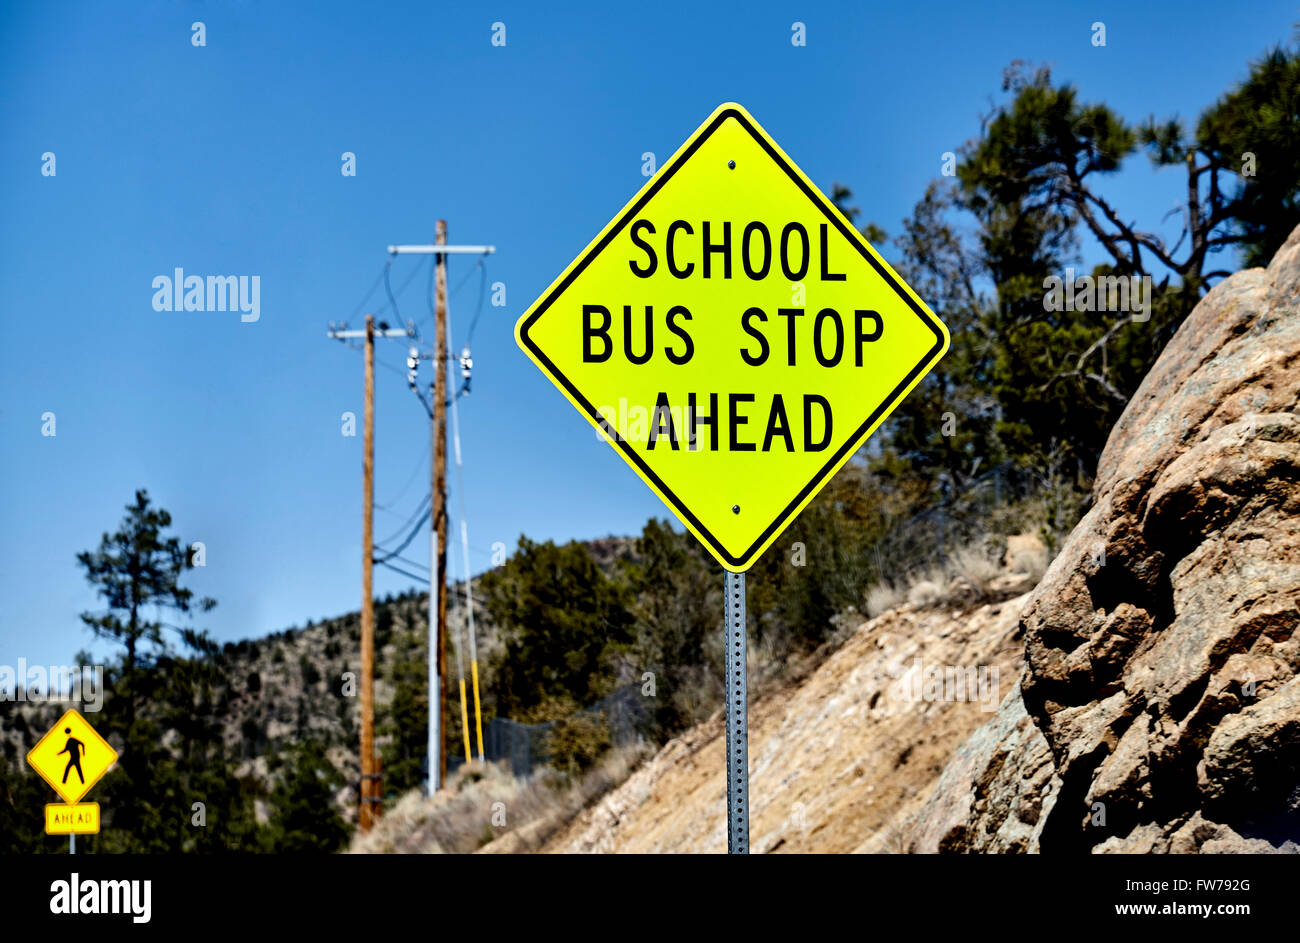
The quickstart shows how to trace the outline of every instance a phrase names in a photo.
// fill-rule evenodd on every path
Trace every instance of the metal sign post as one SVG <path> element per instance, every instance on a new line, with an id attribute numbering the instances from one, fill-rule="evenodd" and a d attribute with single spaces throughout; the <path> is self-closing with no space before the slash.
<path id="1" fill-rule="evenodd" d="M 747 684 L 746 573 L 726 571 L 724 579 L 725 611 L 726 703 L 726 758 L 728 813 L 728 851 L 732 854 L 749 854 L 747 731 Z"/>

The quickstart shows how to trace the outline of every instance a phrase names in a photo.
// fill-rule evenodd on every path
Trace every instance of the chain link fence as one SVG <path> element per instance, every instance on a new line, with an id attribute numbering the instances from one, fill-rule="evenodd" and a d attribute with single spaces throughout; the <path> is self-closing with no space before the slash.
<path id="1" fill-rule="evenodd" d="M 515 777 L 525 778 L 549 762 L 548 739 L 554 721 L 531 724 L 523 723 L 506 718 L 494 717 L 484 724 L 484 757 L 489 762 L 505 761 Z M 650 713 L 650 706 L 638 683 L 623 685 L 606 697 L 579 711 L 575 716 L 599 714 L 610 733 L 613 746 L 626 746 L 636 741 Z M 449 773 L 463 765 L 465 758 L 449 754 L 446 759 Z"/>
<path id="2" fill-rule="evenodd" d="M 874 548 L 879 577 L 897 580 L 904 575 L 942 562 L 952 552 L 987 535 L 991 513 L 1006 503 L 1026 498 L 1040 489 L 1032 474 L 1010 461 L 992 468 L 958 490 L 946 486 L 940 501 L 932 507 L 896 523 Z"/>

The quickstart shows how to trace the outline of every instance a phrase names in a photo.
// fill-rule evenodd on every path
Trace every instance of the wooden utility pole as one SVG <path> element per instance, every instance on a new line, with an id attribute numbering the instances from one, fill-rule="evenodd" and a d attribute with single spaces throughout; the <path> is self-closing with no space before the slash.
<path id="1" fill-rule="evenodd" d="M 352 340 L 363 339 L 365 374 L 363 450 L 363 536 L 361 634 L 361 741 L 360 752 L 361 778 L 359 786 L 359 825 L 363 832 L 368 830 L 379 813 L 381 775 L 374 749 L 373 660 L 374 613 L 373 606 L 373 478 L 374 454 L 374 337 L 406 337 L 414 334 L 410 330 L 381 328 L 377 331 L 373 315 L 367 315 L 365 330 L 348 330 L 345 323 L 336 327 L 331 321 L 327 336 L 351 344 Z"/>
<path id="2" fill-rule="evenodd" d="M 446 221 L 437 220 L 434 245 L 389 245 L 389 255 L 421 254 L 435 256 L 435 350 L 433 355 L 435 375 L 431 388 L 433 402 L 430 411 L 432 426 L 431 498 L 429 620 L 429 700 L 427 753 L 428 793 L 431 797 L 441 786 L 446 776 L 445 735 L 449 713 L 445 700 L 447 613 L 447 550 L 446 466 L 447 460 L 446 414 L 448 399 L 447 361 L 448 351 L 448 311 L 446 258 L 448 254 L 487 255 L 495 251 L 494 246 L 449 246 L 446 242 Z"/>
<path id="3" fill-rule="evenodd" d="M 359 823 L 362 833 L 369 831 L 373 821 L 374 746 L 373 737 L 373 662 L 374 616 L 372 587 L 373 553 L 374 373 L 374 315 L 366 315 L 364 360 L 365 364 L 363 490 L 363 536 L 361 634 L 361 711 L 360 754 L 361 774 Z"/>
<path id="4" fill-rule="evenodd" d="M 446 253 L 437 253 L 436 258 L 435 303 L 435 376 L 433 396 L 433 452 L 432 519 L 436 543 L 436 557 L 432 562 L 437 596 L 437 674 L 439 693 L 446 691 L 446 659 L 447 589 L 446 579 L 447 541 L 446 489 L 447 303 Z M 438 729 L 437 756 L 439 785 L 446 780 L 446 751 L 445 747 L 448 713 L 443 696 L 438 699 Z M 438 246 L 446 246 L 446 221 L 437 220 L 434 243 Z"/>

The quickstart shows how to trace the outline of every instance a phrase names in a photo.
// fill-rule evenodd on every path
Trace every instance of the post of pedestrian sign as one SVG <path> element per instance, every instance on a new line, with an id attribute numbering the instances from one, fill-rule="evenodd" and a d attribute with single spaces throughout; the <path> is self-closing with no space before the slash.
<path id="1" fill-rule="evenodd" d="M 942 357 L 949 345 L 948 330 L 742 106 L 725 103 L 712 114 L 588 245 L 516 323 L 517 343 L 725 569 L 728 848 L 734 853 L 747 853 L 749 834 L 745 592 L 746 572 Z"/>

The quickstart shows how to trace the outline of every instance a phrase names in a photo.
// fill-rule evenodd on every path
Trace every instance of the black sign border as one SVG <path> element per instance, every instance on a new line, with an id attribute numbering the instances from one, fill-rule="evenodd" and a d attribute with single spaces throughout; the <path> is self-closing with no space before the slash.
<path id="1" fill-rule="evenodd" d="M 774 534 L 783 531 L 804 499 L 820 490 L 849 450 L 858 448 L 860 439 L 882 414 L 894 407 L 910 384 L 924 369 L 932 364 L 944 345 L 944 334 L 936 320 L 909 295 L 862 244 L 860 236 L 851 232 L 831 205 L 797 173 L 789 163 L 752 124 L 744 113 L 734 108 L 727 108 L 718 112 L 711 123 L 661 175 L 584 254 L 578 264 L 535 305 L 533 311 L 520 327 L 519 336 L 528 349 L 564 387 L 599 427 L 607 426 L 599 412 L 529 337 L 529 329 L 587 266 L 622 230 L 727 119 L 735 119 L 876 271 L 881 277 L 935 335 L 935 344 L 920 361 L 831 457 L 750 546 L 740 556 L 733 556 L 634 450 L 628 442 L 616 434 L 610 437 L 629 460 L 651 481 L 679 515 L 690 522 L 698 534 L 702 535 L 717 554 L 733 566 L 740 567 Z"/>

